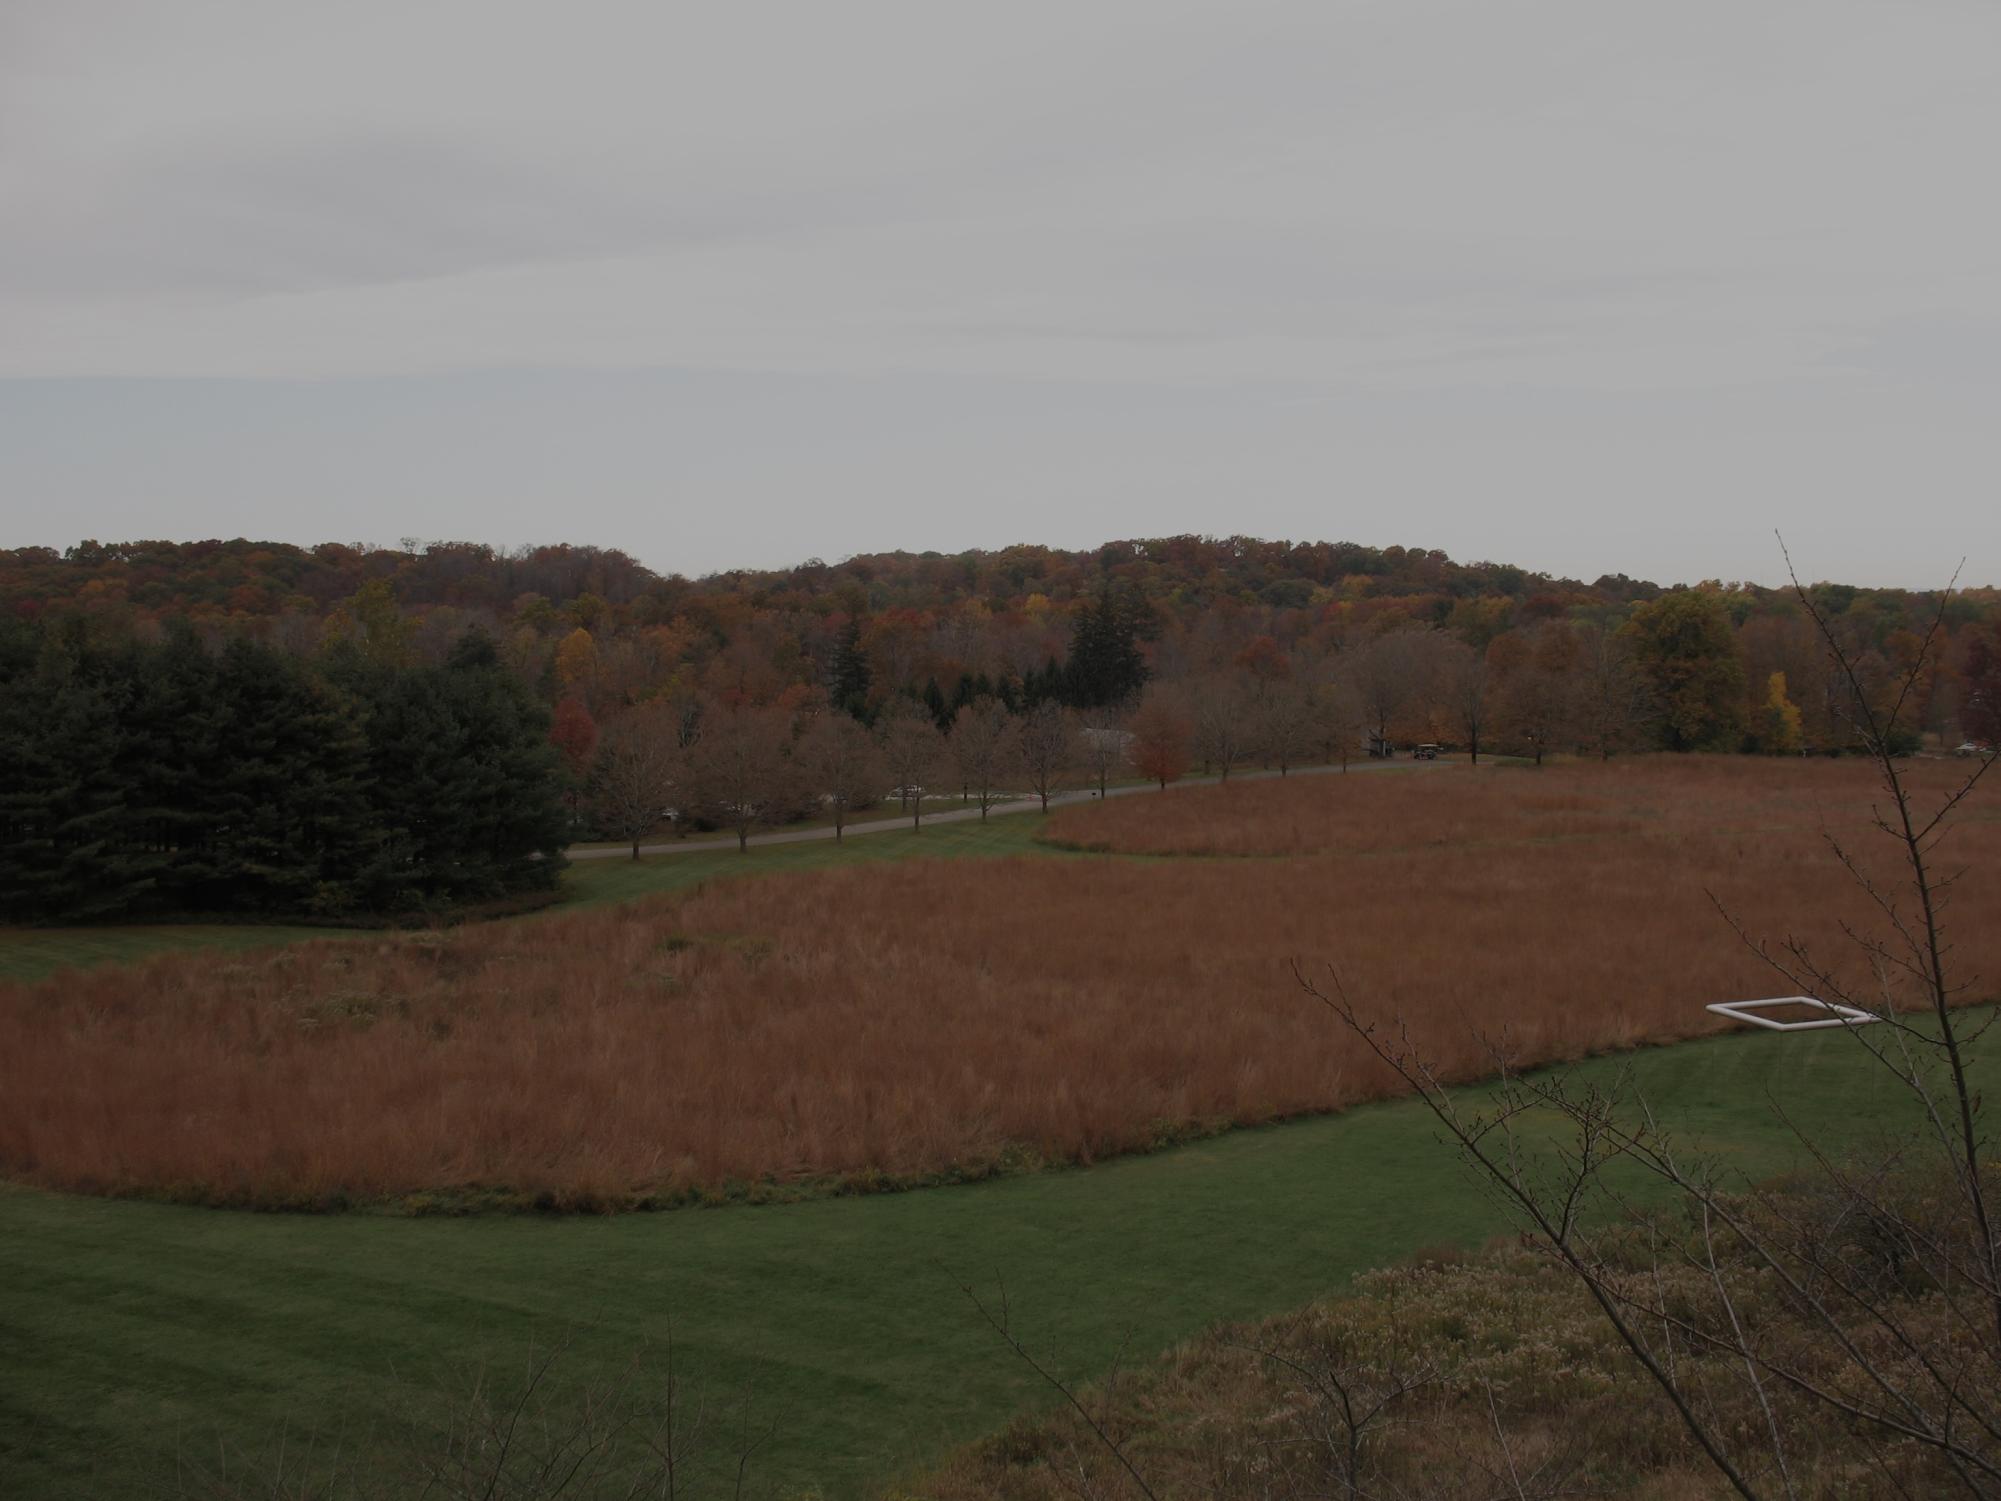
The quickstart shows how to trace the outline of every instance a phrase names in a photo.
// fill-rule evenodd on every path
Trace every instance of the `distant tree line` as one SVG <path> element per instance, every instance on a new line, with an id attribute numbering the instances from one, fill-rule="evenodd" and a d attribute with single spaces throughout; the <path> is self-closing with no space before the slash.
<path id="1" fill-rule="evenodd" d="M 239 635 L 212 647 L 183 623 L 170 624 L 158 641 L 96 641 L 73 621 L 0 635 L 0 918 L 18 923 L 221 913 L 351 919 L 485 903 L 554 887 L 565 840 L 559 757 L 549 738 L 549 714 L 482 635 L 466 635 L 438 666 L 413 666 L 345 641 L 307 660 Z"/>
<path id="2" fill-rule="evenodd" d="M 712 701 L 810 711 L 820 702 L 872 724 L 890 704 L 915 698 L 943 731 L 969 703 L 991 696 L 1018 714 L 1048 702 L 1079 710 L 1129 703 L 1143 684 L 1185 689 L 1222 676 L 1274 702 L 1273 679 L 1325 684 L 1388 637 L 1426 634 L 1475 652 L 1488 672 L 1457 675 L 1512 748 L 1566 747 L 1582 694 L 1548 691 L 1585 673 L 1573 651 L 1602 642 L 1656 646 L 1688 668 L 1678 682 L 1645 663 L 1654 709 L 1636 743 L 1671 749 L 1781 749 L 1796 736 L 1805 749 L 1834 748 L 1828 684 L 1792 592 L 1718 580 L 1671 590 L 1616 574 L 1581 583 L 1496 562 L 1456 562 L 1435 549 L 1183 536 L 1119 541 L 1077 552 L 1033 546 L 956 553 L 878 554 L 692 579 L 651 571 L 619 551 L 558 545 L 505 551 L 471 543 L 406 540 L 397 548 L 228 541 L 96 543 L 0 551 L 0 621 L 85 620 L 93 640 L 155 636 L 171 620 L 189 620 L 210 644 L 247 634 L 293 657 L 317 659 L 339 641 L 409 664 L 442 665 L 469 628 L 491 635 L 506 665 L 552 710 L 572 697 L 601 725 L 645 704 Z M 1973 587 L 1943 603 L 1946 637 L 1911 728 L 1992 743 L 2001 591 Z M 1821 582 L 1806 595 L 1873 672 L 1892 673 L 1942 602 L 1936 594 Z M 1411 739 L 1439 738 L 1432 727 L 1410 723 Z"/>
<path id="3" fill-rule="evenodd" d="M 693 581 L 653 574 L 620 553 L 557 546 L 506 554 L 464 543 L 368 547 L 139 543 L 0 553 L 0 919 L 192 912 L 357 916 L 489 901 L 551 886 L 566 837 L 640 841 L 666 828 L 750 831 L 821 814 L 836 822 L 888 800 L 917 824 L 949 787 L 967 804 L 1136 775 L 1164 786 L 1189 770 L 1288 769 L 1434 741 L 1470 754 L 1609 756 L 1629 751 L 1836 752 L 1853 747 L 1854 696 L 1896 682 L 1926 621 L 1942 610 L 1942 645 L 1912 689 L 1911 734 L 2001 741 L 2001 598 L 1992 589 L 1938 596 L 1819 583 L 1806 596 L 1852 652 L 1857 682 L 1832 679 L 1798 599 L 1744 584 L 1665 589 L 1613 576 L 1588 585 L 1414 549 L 1186 537 L 1119 543 L 1093 550 L 871 556 Z"/>
<path id="4" fill-rule="evenodd" d="M 653 571 L 619 550 L 575 545 L 537 545 L 508 550 L 474 542 L 407 538 L 395 547 L 334 543 L 306 547 L 256 540 L 80 542 L 62 551 L 39 546 L 0 551 L 0 607 L 51 610 L 82 600 L 188 613 L 261 616 L 324 612 L 371 582 L 390 582 L 407 607 L 517 612 L 540 603 L 558 612 L 588 600 L 576 622 L 594 630 L 615 614 L 630 612 L 634 624 L 657 624 L 704 601 L 752 600 L 765 609 L 821 596 L 857 595 L 871 612 L 1038 597 L 1058 602 L 1090 599 L 1107 582 L 1122 584 L 1155 601 L 1176 597 L 1201 606 L 1225 597 L 1285 610 L 1306 607 L 1329 588 L 1392 597 L 1421 594 L 1452 599 L 1501 594 L 1525 598 L 1553 588 L 1620 600 L 1652 597 L 1658 586 L 1612 574 L 1588 585 L 1493 562 L 1459 563 L 1433 548 L 1184 535 L 1114 541 L 1079 551 L 1026 544 L 988 551 L 860 554 L 832 564 L 816 559 L 778 570 L 731 570 L 697 579 Z"/>

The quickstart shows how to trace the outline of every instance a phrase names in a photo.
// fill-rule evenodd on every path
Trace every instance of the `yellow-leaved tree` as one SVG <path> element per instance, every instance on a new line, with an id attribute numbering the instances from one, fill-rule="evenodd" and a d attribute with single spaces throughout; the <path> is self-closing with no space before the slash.
<path id="1" fill-rule="evenodd" d="M 1789 700 L 1787 680 L 1783 671 L 1773 671 L 1768 680 L 1766 701 L 1760 716 L 1759 738 L 1762 749 L 1775 754 L 1796 754 L 1802 750 L 1801 710 Z"/>
<path id="2" fill-rule="evenodd" d="M 563 692 L 577 694 L 588 703 L 595 693 L 598 667 L 598 658 L 595 640 L 587 629 L 580 626 L 570 632 L 558 645 L 555 663 L 557 677 Z"/>

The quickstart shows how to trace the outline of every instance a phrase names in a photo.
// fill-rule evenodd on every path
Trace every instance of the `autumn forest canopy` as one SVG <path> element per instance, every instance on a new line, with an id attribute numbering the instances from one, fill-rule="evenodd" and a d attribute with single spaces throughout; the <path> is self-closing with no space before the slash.
<path id="1" fill-rule="evenodd" d="M 1854 698 L 1887 693 L 1922 659 L 1910 744 L 2001 741 L 2001 593 L 1982 587 L 1950 596 L 1816 582 L 1806 592 L 1713 582 L 1668 588 L 1614 574 L 1586 583 L 1422 549 L 1187 536 L 1112 542 L 1082 553 L 1028 546 L 947 555 L 894 553 L 692 579 L 652 572 L 621 552 L 559 545 L 507 552 L 469 542 L 370 546 L 139 542 L 0 552 L 0 916 L 16 921 L 244 911 L 348 919 L 512 901 L 554 887 L 566 843 L 594 836 L 637 843 L 663 822 L 735 832 L 889 802 L 922 818 L 924 787 L 979 800 L 1137 774 L 1164 785 L 1187 771 L 1331 761 L 1426 741 L 1480 754 L 1609 756 L 1633 750 L 1835 754 L 1854 747 Z M 1853 681 L 1830 673 L 1809 601 L 1859 664 Z"/>

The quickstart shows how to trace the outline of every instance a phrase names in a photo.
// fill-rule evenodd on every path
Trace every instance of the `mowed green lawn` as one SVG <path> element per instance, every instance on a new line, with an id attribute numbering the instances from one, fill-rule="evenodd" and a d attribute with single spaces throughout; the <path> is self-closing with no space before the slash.
<path id="1" fill-rule="evenodd" d="M 649 856 L 638 862 L 623 858 L 594 858 L 574 862 L 564 876 L 567 902 L 548 911 L 559 912 L 573 906 L 622 901 L 657 891 L 681 889 L 719 877 L 924 856 L 946 858 L 1053 852 L 1033 839 L 1047 820 L 1039 814 L 1009 814 L 984 822 L 941 824 L 920 830 L 869 834 L 838 842 L 827 840 L 755 847 L 746 852 L 710 850 Z M 187 949 L 239 950 L 281 945 L 307 938 L 354 936 L 353 930 L 253 924 L 103 925 L 47 929 L 0 927 L 0 980 L 36 980 L 64 969 L 104 963 L 130 963 L 156 953 Z"/>
<path id="2" fill-rule="evenodd" d="M 315 1430 L 364 1446 L 434 1412 L 448 1367 L 517 1368 L 531 1340 L 572 1339 L 562 1366 L 572 1377 L 618 1371 L 643 1344 L 659 1350 L 672 1330 L 678 1376 L 699 1394 L 741 1393 L 773 1433 L 752 1468 L 758 1490 L 864 1495 L 1049 1395 L 978 1318 L 959 1285 L 1004 1280 L 1017 1331 L 1042 1358 L 1074 1377 L 1103 1373 L 1123 1349 L 1142 1359 L 1216 1320 L 1271 1313 L 1335 1290 L 1354 1272 L 1445 1241 L 1476 1241 L 1506 1226 L 1413 1102 L 1399 1102 L 1079 1170 L 890 1196 L 595 1219 L 255 1215 L 0 1191 L 0 1497 L 173 1495 L 176 1456 L 288 1444 L 295 1455 Z M 1683 1137 L 1757 1176 L 1784 1166 L 1795 1150 L 1776 1108 L 1832 1146 L 1858 1142 L 1897 1116 L 1904 1101 L 1847 1035 L 1739 1035 L 1597 1062 L 1594 1071 L 1626 1067 Z"/>

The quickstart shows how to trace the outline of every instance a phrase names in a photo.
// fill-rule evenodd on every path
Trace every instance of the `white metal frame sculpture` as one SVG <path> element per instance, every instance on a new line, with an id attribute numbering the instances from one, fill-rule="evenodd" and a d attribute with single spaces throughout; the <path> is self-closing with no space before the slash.
<path id="1" fill-rule="evenodd" d="M 1711 1004 L 1706 1007 L 1708 1011 L 1771 1030 L 1795 1031 L 1864 1025 L 1881 1019 L 1868 1012 L 1848 1005 L 1827 1002 L 1810 996 L 1791 996 L 1765 999 Z M 1807 1020 L 1786 1021 L 1759 1014 L 1762 1010 L 1779 1007 L 1803 1007 L 1830 1013 L 1825 1016 Z"/>

